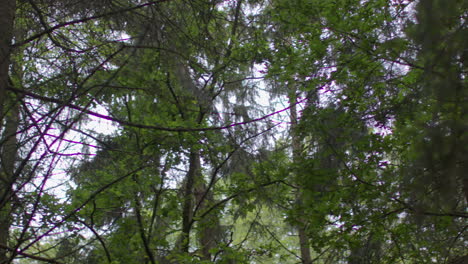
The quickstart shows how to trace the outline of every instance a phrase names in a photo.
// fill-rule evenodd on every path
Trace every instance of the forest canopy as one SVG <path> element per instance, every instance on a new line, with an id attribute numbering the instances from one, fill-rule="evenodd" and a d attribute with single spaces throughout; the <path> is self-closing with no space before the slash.
<path id="1" fill-rule="evenodd" d="M 468 170 L 467 2 L 458 0 L 105 0 L 0 0 L 0 263 L 118 264 L 145 263 L 300 263 L 307 264 L 426 263 L 467 264 Z"/>

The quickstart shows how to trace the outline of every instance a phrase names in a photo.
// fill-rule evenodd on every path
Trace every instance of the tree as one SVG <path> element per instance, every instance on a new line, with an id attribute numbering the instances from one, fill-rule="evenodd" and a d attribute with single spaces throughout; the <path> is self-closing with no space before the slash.
<path id="1" fill-rule="evenodd" d="M 15 151 L 11 152 L 16 144 L 10 131 L 15 130 L 12 118 L 10 118 L 10 122 L 4 125 L 5 117 L 8 115 L 12 117 L 16 114 L 12 112 L 6 113 L 9 109 L 7 109 L 7 88 L 9 85 L 9 69 L 11 52 L 10 50 L 10 46 L 13 35 L 13 28 L 14 14 L 16 1 L 2 1 L 1 5 L 5 7 L 0 12 L 1 20 L 0 35 L 2 36 L 0 40 L 0 117 L 2 122 L 0 124 L 0 131 L 4 131 L 1 142 L 2 142 L 2 149 L 0 173 L 1 177 L 0 188 L 0 224 L 3 228 L 0 232 L 0 244 L 6 245 L 9 237 L 10 219 L 10 207 L 9 202 L 11 194 L 12 170 L 14 159 L 12 161 L 11 157 L 15 155 Z M 6 251 L 2 248 L 0 251 L 0 262 L 6 262 Z M 5 160 L 5 156 L 9 156 L 10 160 Z M 8 132 L 6 132 L 6 126 L 8 126 Z M 9 139 L 7 147 L 6 139 Z M 12 133 L 14 138 L 16 133 Z"/>
<path id="2" fill-rule="evenodd" d="M 147 1 L 14 1 L 2 0 L 0 18 L 0 263 L 294 263 L 453 263 L 465 259 L 464 238 L 467 196 L 466 185 L 466 96 L 465 4 L 458 1 L 348 1 L 169 0 Z"/>

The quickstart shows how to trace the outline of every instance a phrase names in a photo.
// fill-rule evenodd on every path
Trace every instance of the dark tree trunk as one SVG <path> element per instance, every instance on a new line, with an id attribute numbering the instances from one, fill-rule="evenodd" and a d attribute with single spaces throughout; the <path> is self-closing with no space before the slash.
<path id="1" fill-rule="evenodd" d="M 13 34 L 14 17 L 16 6 L 16 0 L 0 0 L 0 132 L 4 130 L 2 126 L 6 123 L 5 131 L 0 141 L 4 143 L 0 147 L 2 153 L 0 163 L 0 244 L 7 246 L 9 237 L 9 230 L 11 222 L 11 210 L 9 200 L 11 193 L 11 182 L 12 172 L 14 159 L 8 158 L 9 146 L 13 143 L 16 145 L 16 142 L 12 142 L 8 138 L 12 140 L 16 139 L 14 133 L 12 138 L 9 134 L 12 126 L 12 120 L 6 120 L 6 108 L 7 88 L 9 84 L 9 74 L 11 47 L 10 47 Z M 7 263 L 8 259 L 6 250 L 2 247 L 0 250 L 0 263 Z M 11 112 L 10 115 L 16 115 Z"/>
<path id="2" fill-rule="evenodd" d="M 299 138 L 297 128 L 298 121 L 298 117 L 296 103 L 297 102 L 296 89 L 291 89 L 289 93 L 291 126 L 290 131 L 292 138 L 292 145 L 293 161 L 294 163 L 298 162 L 301 154 L 302 149 L 302 145 Z M 298 232 L 302 264 L 311 264 L 312 262 L 310 250 L 309 239 L 305 226 L 306 226 L 305 220 L 301 217 L 297 220 L 299 220 Z M 302 193 L 299 189 L 296 195 L 296 203 L 300 206 L 302 203 Z"/>
<path id="3" fill-rule="evenodd" d="M 192 151 L 189 157 L 189 170 L 186 177 L 185 182 L 183 198 L 184 199 L 183 206 L 182 233 L 180 250 L 184 253 L 188 253 L 190 242 L 190 233 L 192 226 L 193 212 L 195 201 L 194 191 L 196 182 L 201 174 L 200 156 L 198 152 Z"/>

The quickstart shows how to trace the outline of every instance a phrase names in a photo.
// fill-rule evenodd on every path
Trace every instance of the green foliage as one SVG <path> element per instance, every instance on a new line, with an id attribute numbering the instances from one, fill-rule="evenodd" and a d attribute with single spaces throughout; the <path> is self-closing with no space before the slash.
<path id="1" fill-rule="evenodd" d="M 0 117 L 0 171 L 11 174 L 4 162 L 11 160 L 15 169 L 10 179 L 0 182 L 0 220 L 8 226 L 9 234 L 0 233 L 9 253 L 0 250 L 0 261 L 17 249 L 17 263 L 31 263 L 35 261 L 73 263 L 307 263 L 307 250 L 314 263 L 447 263 L 466 254 L 464 241 L 467 195 L 466 173 L 468 156 L 466 66 L 466 4 L 456 0 L 385 1 L 338 0 L 208 1 L 104 1 L 97 6 L 94 1 L 34 1 L 18 2 L 14 39 L 5 43 L 13 43 L 11 63 L 2 74 L 8 77 L 0 89 L 7 96 L 0 103 L 6 114 Z M 97 119 L 103 119 L 110 124 L 95 128 Z M 272 104 L 265 106 L 264 98 L 269 98 Z M 13 147 L 13 155 L 5 155 Z M 9 44 L 0 50 L 10 50 Z"/>

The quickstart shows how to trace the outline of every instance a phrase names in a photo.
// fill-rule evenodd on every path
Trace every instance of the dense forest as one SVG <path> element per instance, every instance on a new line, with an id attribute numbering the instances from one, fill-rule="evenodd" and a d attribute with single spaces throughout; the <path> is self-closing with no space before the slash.
<path id="1" fill-rule="evenodd" d="M 467 236 L 468 170 L 468 90 L 467 85 L 468 37 L 468 1 L 457 0 L 45 0 L 0 0 L 0 263 L 126 264 L 137 263 L 299 263 L 308 264 L 433 263 L 468 264 Z"/>

